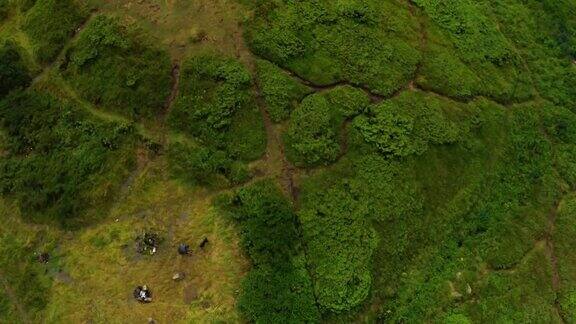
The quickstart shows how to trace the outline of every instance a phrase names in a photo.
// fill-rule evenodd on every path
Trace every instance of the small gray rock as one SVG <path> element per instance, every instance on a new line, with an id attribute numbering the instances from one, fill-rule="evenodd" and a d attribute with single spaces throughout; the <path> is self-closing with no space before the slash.
<path id="1" fill-rule="evenodd" d="M 175 281 L 179 281 L 183 280 L 185 275 L 183 274 L 185 273 L 179 272 L 177 273 L 175 273 L 172 278 Z"/>

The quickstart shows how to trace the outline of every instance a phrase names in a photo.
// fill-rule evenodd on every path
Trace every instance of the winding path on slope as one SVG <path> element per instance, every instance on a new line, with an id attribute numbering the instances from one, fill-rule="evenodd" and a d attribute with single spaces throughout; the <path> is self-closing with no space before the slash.
<path id="1" fill-rule="evenodd" d="M 40 81 L 49 74 L 49 73 L 54 67 L 58 62 L 62 62 L 71 44 L 73 44 L 78 38 L 81 33 L 88 24 L 99 12 L 98 10 L 93 10 L 87 18 L 75 29 L 73 34 L 63 46 L 61 50 L 58 54 L 55 59 L 51 61 L 48 65 L 44 66 L 41 71 L 37 76 L 33 78 L 31 85 L 33 85 Z"/>
<path id="2" fill-rule="evenodd" d="M 561 287 L 561 279 L 559 271 L 558 260 L 556 253 L 554 239 L 553 239 L 556 229 L 556 222 L 558 209 L 560 204 L 562 200 L 561 199 L 555 203 L 553 207 L 548 216 L 548 227 L 544 240 L 546 244 L 546 250 L 550 261 L 552 273 L 552 286 L 553 290 L 556 294 L 554 305 L 555 311 L 562 322 L 565 323 L 565 320 L 562 315 L 560 303 L 558 297 Z"/>

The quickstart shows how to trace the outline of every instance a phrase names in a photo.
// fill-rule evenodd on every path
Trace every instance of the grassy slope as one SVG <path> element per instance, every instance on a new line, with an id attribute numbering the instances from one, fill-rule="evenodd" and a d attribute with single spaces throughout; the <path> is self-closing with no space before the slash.
<path id="1" fill-rule="evenodd" d="M 12 266 L 1 267 L 10 281 L 0 283 L 3 287 L 0 308 L 0 320 L 15 323 L 28 320 L 35 322 L 42 318 L 50 322 L 79 322 L 91 320 L 98 322 L 141 322 L 150 317 L 162 322 L 236 322 L 240 319 L 235 307 L 235 296 L 248 265 L 239 248 L 236 230 L 211 209 L 212 192 L 194 189 L 170 179 L 166 171 L 165 157 L 156 157 L 151 163 L 145 148 L 140 148 L 137 167 L 124 183 L 118 198 L 108 205 L 105 220 L 68 234 L 55 227 L 33 225 L 20 221 L 17 206 L 9 201 L 2 201 L 2 217 L 8 225 L 0 230 L 0 239 L 6 242 L 0 256 L 0 264 L 12 263 Z M 188 53 L 201 49 L 223 50 L 227 55 L 235 56 L 237 48 L 229 46 L 229 34 L 241 35 L 237 29 L 239 16 L 238 7 L 229 8 L 226 1 L 200 1 L 188 6 L 158 0 L 158 8 L 136 1 L 93 1 L 91 5 L 99 9 L 99 13 L 119 14 L 125 23 L 139 23 L 145 32 L 165 41 L 173 59 L 178 61 Z M 20 29 L 25 15 L 15 10 L 0 25 L 0 37 L 13 39 L 20 45 L 31 73 L 43 75 L 36 82 L 35 87 L 75 103 L 93 116 L 108 121 L 129 122 L 125 117 L 99 109 L 79 96 L 57 70 L 50 66 L 44 71 L 36 60 L 30 40 Z M 131 243 L 139 231 L 152 227 L 168 237 L 157 255 L 151 258 L 137 256 Z M 161 141 L 164 136 L 163 127 L 158 120 L 144 121 L 134 124 L 141 135 L 154 141 Z M 153 305 L 140 305 L 131 298 L 131 290 L 138 284 L 150 284 L 157 299 Z M 177 258 L 176 245 L 188 241 L 194 248 L 195 255 L 190 258 Z M 33 253 L 47 250 L 54 257 L 47 267 L 36 262 Z M 198 44 L 188 39 L 204 29 L 212 38 Z M 206 252 L 197 252 L 196 247 L 205 235 L 211 241 Z M 176 271 L 185 271 L 186 279 L 176 284 L 171 278 Z M 188 19 L 200 12 L 201 22 Z M 226 31 L 222 30 L 221 20 L 226 22 Z M 39 276 L 38 283 L 27 276 Z M 34 287 L 25 288 L 22 284 L 26 282 Z M 182 31 L 177 35 L 172 32 L 176 29 Z"/>
<path id="2" fill-rule="evenodd" d="M 237 236 L 233 228 L 219 217 L 210 207 L 210 192 L 195 191 L 172 181 L 165 180 L 164 163 L 158 160 L 145 168 L 131 185 L 131 189 L 111 211 L 109 221 L 88 228 L 62 244 L 59 251 L 66 257 L 61 260 L 62 267 L 73 278 L 73 282 L 56 284 L 53 288 L 53 298 L 47 309 L 49 319 L 59 322 L 80 322 L 92 319 L 103 322 L 136 322 L 151 317 L 161 322 L 179 322 L 185 319 L 192 321 L 237 321 L 234 309 L 234 293 L 238 288 L 239 279 L 247 268 L 239 249 Z M 165 241 L 156 255 L 152 257 L 138 255 L 133 248 L 134 233 L 151 228 L 165 236 Z M 132 287 L 145 283 L 153 287 L 155 302 L 149 305 L 140 305 L 131 298 Z M 181 242 L 187 242 L 192 245 L 194 253 L 193 257 L 181 257 L 176 255 L 176 247 Z M 210 242 L 207 251 L 200 251 L 197 246 L 203 237 L 208 237 Z M 180 271 L 186 272 L 186 278 L 180 282 L 171 281 L 172 275 Z M 99 291 L 101 296 L 94 298 L 85 291 Z"/>
<path id="3" fill-rule="evenodd" d="M 316 260 L 309 260 L 310 267 L 337 272 L 330 252 L 334 252 L 339 263 L 361 269 L 363 283 L 372 280 L 369 294 L 364 287 L 352 299 L 355 307 L 350 313 L 324 314 L 327 320 L 337 322 L 388 320 L 466 323 L 467 319 L 482 322 L 520 321 L 525 322 L 559 322 L 558 311 L 568 320 L 575 318 L 570 245 L 572 197 L 560 203 L 557 232 L 549 231 L 549 213 L 565 186 L 560 184 L 556 170 L 550 169 L 549 141 L 558 146 L 557 140 L 542 138 L 526 144 L 519 139 L 536 137 L 540 123 L 528 124 L 528 136 L 522 122 L 543 118 L 522 112 L 545 110 L 541 102 L 503 108 L 483 100 L 463 106 L 446 98 L 441 101 L 449 117 L 463 123 L 478 110 L 486 112 L 480 130 L 456 145 L 430 144 L 430 149 L 401 163 L 382 162 L 372 148 L 366 148 L 350 125 L 349 153 L 328 169 L 303 170 L 295 177 L 303 182 L 299 215 Z M 138 166 L 126 183 L 103 221 L 72 233 L 20 222 L 18 210 L 9 200 L 0 203 L 2 216 L 10 225 L 0 228 L 0 240 L 7 249 L 0 250 L 0 265 L 16 259 L 15 266 L 1 268 L 10 271 L 10 282 L 0 282 L 4 287 L 0 301 L 0 321 L 17 322 L 26 314 L 32 319 L 43 317 L 52 322 L 142 322 L 151 317 L 161 322 L 239 322 L 240 316 L 235 308 L 235 295 L 249 264 L 240 250 L 235 227 L 221 218 L 210 205 L 213 191 L 193 189 L 169 178 L 164 157 L 153 158 L 141 153 Z M 138 23 L 165 45 L 175 61 L 200 50 L 211 49 L 236 57 L 252 68 L 251 57 L 244 46 L 238 23 L 244 13 L 233 1 L 141 1 L 94 0 L 90 3 L 104 13 L 118 14 L 127 23 Z M 314 235 L 314 208 L 323 208 L 309 198 L 330 204 L 329 192 L 345 201 L 359 195 L 377 207 L 351 203 L 356 218 L 372 213 L 378 216 L 369 223 L 362 219 L 338 218 L 320 223 L 335 228 L 352 221 L 355 226 L 345 227 L 334 238 L 356 238 L 375 229 L 379 238 L 377 247 L 367 243 L 362 253 L 374 255 L 373 264 L 343 251 L 322 251 L 323 238 Z M 44 73 L 45 78 L 35 85 L 62 97 L 80 101 L 81 106 L 99 118 L 117 120 L 125 118 L 96 109 L 78 96 L 54 68 Z M 527 85 L 519 97 L 491 92 L 473 79 L 462 94 L 453 89 L 454 80 L 446 80 L 445 89 L 431 89 L 460 100 L 483 95 L 503 101 L 519 101 L 536 96 Z M 283 176 L 288 165 L 282 157 L 282 144 L 270 136 L 284 130 L 286 123 L 269 128 L 269 156 L 253 164 L 266 175 Z M 168 237 L 156 257 L 137 257 L 130 245 L 136 231 L 151 226 Z M 442 81 L 437 64 L 444 54 L 455 62 L 467 59 L 462 54 L 445 54 L 454 44 L 440 41 L 448 32 L 436 26 L 431 40 L 442 43 L 424 53 L 432 58 L 420 69 Z M 24 49 L 31 71 L 40 72 L 27 35 L 19 31 L 22 15 L 12 13 L 0 26 L 0 37 L 13 37 Z M 209 250 L 187 260 L 176 256 L 175 247 L 182 239 L 193 243 L 206 235 L 211 239 Z M 539 62 L 536 57 L 525 65 L 519 61 L 497 73 L 508 92 L 516 76 L 526 83 L 526 72 Z M 139 305 L 131 297 L 132 287 L 143 282 L 152 286 L 157 299 L 152 305 Z M 159 122 L 145 121 L 137 125 L 140 134 L 161 142 L 165 129 Z M 32 251 L 51 250 L 55 256 L 47 271 L 30 257 Z M 31 281 L 47 299 L 36 299 L 33 292 L 19 296 L 26 278 L 20 272 L 37 277 Z M 381 93 L 402 87 L 417 66 L 411 59 L 409 68 Z M 409 43 L 416 44 L 416 19 L 408 17 L 409 8 L 402 6 L 400 19 L 410 21 Z M 557 256 L 561 280 L 559 307 L 555 307 L 554 262 Z M 321 65 L 327 57 L 314 57 L 311 63 L 303 59 L 285 65 L 301 71 L 315 62 Z M 186 281 L 175 284 L 171 279 L 173 272 L 186 268 Z M 357 80 L 355 69 L 342 74 L 353 83 L 365 84 L 374 80 Z M 520 158 L 520 170 L 536 178 L 525 180 L 509 156 Z M 502 23 L 511 18 L 486 11 L 482 14 Z M 326 279 L 315 282 L 317 293 L 326 294 Z M 513 40 L 522 30 L 504 30 L 504 34 Z M 554 92 L 542 85 L 543 97 L 555 98 Z M 415 80 L 424 88 L 430 88 L 431 78 Z M 564 103 L 571 101 L 563 86 L 559 95 Z M 537 51 L 527 46 L 519 46 L 522 55 Z M 351 244 L 334 239 L 327 243 L 340 247 Z M 486 214 L 494 215 L 494 224 L 484 224 Z M 199 296 L 192 302 L 184 301 L 194 290 Z M 552 254 L 549 246 L 552 233 L 557 254 Z M 337 202 L 326 211 L 330 212 L 342 207 Z M 464 66 L 455 74 L 467 76 Z M 373 183 L 374 177 L 383 177 L 384 181 Z M 433 25 L 433 19 L 418 17 Z M 522 155 L 534 148 L 534 155 Z M 206 32 L 206 40 L 197 42 Z M 342 303 L 331 304 L 336 310 Z"/>

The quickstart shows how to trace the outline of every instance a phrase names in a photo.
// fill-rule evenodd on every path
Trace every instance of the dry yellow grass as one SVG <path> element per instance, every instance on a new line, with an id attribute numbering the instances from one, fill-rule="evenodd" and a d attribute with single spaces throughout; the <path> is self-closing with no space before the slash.
<path id="1" fill-rule="evenodd" d="M 235 0 L 134 0 L 130 1 L 120 0 L 93 0 L 90 2 L 104 13 L 110 13 L 120 16 L 126 23 L 135 23 L 143 27 L 158 39 L 159 43 L 168 49 L 174 60 L 179 60 L 191 53 L 208 49 L 219 51 L 230 56 L 236 56 L 246 63 L 249 53 L 244 44 L 242 36 L 241 23 L 244 16 L 248 14 L 244 8 Z"/>
<path id="2" fill-rule="evenodd" d="M 162 323 L 240 321 L 235 309 L 235 294 L 239 287 L 239 283 L 248 266 L 241 253 L 234 227 L 211 209 L 211 195 L 204 191 L 196 191 L 167 179 L 161 170 L 164 164 L 160 160 L 151 163 L 135 181 L 131 190 L 112 210 L 108 220 L 70 236 L 61 242 L 62 266 L 72 279 L 70 282 L 56 282 L 48 310 L 48 320 L 59 322 L 87 322 L 124 323 L 141 322 L 152 317 Z M 160 233 L 165 239 L 155 256 L 143 256 L 135 253 L 134 238 L 145 229 L 152 229 Z M 140 304 L 132 298 L 132 292 L 135 287 L 145 284 L 153 290 L 154 301 L 150 304 Z M 193 250 L 192 256 L 182 257 L 177 254 L 177 245 L 182 242 L 189 243 Z M 175 272 L 185 272 L 185 279 L 176 283 L 171 278 Z M 211 241 L 205 250 L 198 249 L 198 244 L 206 236 Z"/>

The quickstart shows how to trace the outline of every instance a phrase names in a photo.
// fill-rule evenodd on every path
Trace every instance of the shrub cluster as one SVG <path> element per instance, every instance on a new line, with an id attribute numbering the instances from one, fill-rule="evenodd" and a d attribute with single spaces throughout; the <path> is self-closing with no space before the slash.
<path id="1" fill-rule="evenodd" d="M 265 181 L 240 189 L 234 195 L 221 197 L 219 206 L 238 223 L 242 238 L 242 244 L 252 263 L 253 267 L 243 281 L 243 288 L 237 305 L 248 320 L 258 323 L 303 323 L 318 322 L 320 315 L 315 302 L 311 279 L 307 272 L 297 226 L 297 220 L 291 206 L 277 186 L 270 182 Z"/>
<path id="2" fill-rule="evenodd" d="M 193 138 L 198 145 L 185 147 L 178 144 L 172 144 L 169 157 L 176 175 L 184 175 L 191 183 L 204 184 L 216 184 L 218 179 L 227 178 L 230 183 L 237 184 L 245 181 L 249 176 L 245 163 L 260 158 L 266 147 L 266 138 L 262 116 L 255 102 L 251 77 L 245 67 L 235 60 L 207 54 L 192 57 L 185 61 L 182 67 L 179 94 L 170 113 L 168 121 L 172 128 Z"/>
<path id="3" fill-rule="evenodd" d="M 447 95 L 462 98 L 481 95 L 505 102 L 526 100 L 534 96 L 529 71 L 524 67 L 522 59 L 514 47 L 500 31 L 497 22 L 491 19 L 490 13 L 486 6 L 476 1 L 453 1 L 419 0 L 414 2 L 423 9 L 433 22 L 427 30 L 428 45 L 422 68 L 422 76 L 418 81 L 422 87 L 431 89 Z"/>
<path id="4" fill-rule="evenodd" d="M 137 34 L 137 31 L 120 25 L 117 19 L 105 16 L 96 16 L 84 29 L 76 42 L 66 54 L 66 61 L 62 67 L 64 75 L 84 98 L 97 105 L 133 118 L 151 118 L 159 114 L 162 110 L 170 92 L 171 79 L 170 75 L 171 67 L 170 60 L 167 52 L 153 47 L 145 36 Z"/>
<path id="5" fill-rule="evenodd" d="M 327 319 L 355 321 L 354 311 L 364 303 L 381 306 L 374 312 L 367 311 L 366 316 L 377 315 L 380 320 L 394 322 L 420 322 L 437 319 L 444 321 L 466 320 L 471 322 L 526 321 L 555 317 L 550 308 L 555 296 L 550 285 L 550 268 L 545 251 L 534 245 L 548 228 L 548 214 L 562 187 L 553 166 L 568 183 L 575 164 L 565 157 L 575 140 L 572 128 L 574 113 L 545 102 L 513 106 L 506 109 L 486 99 L 464 104 L 412 91 L 364 111 L 354 121 L 350 134 L 349 153 L 335 165 L 304 179 L 300 193 L 300 208 L 298 215 L 302 225 L 312 279 L 318 303 Z M 566 305 L 570 305 L 570 292 L 566 292 Z M 526 311 L 523 303 L 529 303 L 532 310 Z"/>
<path id="6" fill-rule="evenodd" d="M 538 250 L 527 255 L 547 227 L 547 218 L 553 200 L 559 189 L 552 167 L 553 158 L 549 140 L 543 135 L 540 111 L 546 110 L 545 106 L 531 105 L 519 106 L 507 111 L 488 101 L 479 101 L 460 108 L 468 111 L 475 127 L 461 133 L 459 141 L 441 145 L 428 144 L 428 149 L 419 156 L 411 155 L 391 160 L 400 167 L 391 169 L 383 165 L 375 169 L 366 164 L 360 165 L 370 177 L 356 185 L 376 196 L 374 204 L 368 197 L 368 205 L 374 206 L 375 226 L 382 238 L 375 257 L 375 275 L 373 289 L 376 298 L 394 297 L 381 308 L 381 319 L 393 322 L 402 320 L 418 322 L 433 318 L 453 317 L 458 314 L 475 322 L 498 322 L 507 318 L 516 321 L 529 321 L 551 315 L 548 307 L 553 300 L 546 270 L 537 264 L 548 264 Z M 497 270 L 513 268 L 514 275 L 499 275 Z M 480 274 L 483 266 L 496 271 L 484 277 Z M 533 310 L 527 313 L 523 305 L 527 301 Z M 387 170 L 388 177 L 381 176 L 383 170 Z M 383 192 L 394 192 L 389 196 L 380 194 Z M 405 208 L 417 205 L 421 208 Z"/>
<path id="7" fill-rule="evenodd" d="M 259 82 L 262 94 L 266 102 L 268 111 L 273 122 L 280 122 L 288 118 L 290 113 L 303 98 L 305 96 L 311 92 L 311 90 L 285 73 L 274 64 L 264 60 L 257 60 L 257 69 Z"/>
<path id="8" fill-rule="evenodd" d="M 325 92 L 311 95 L 305 98 L 297 108 L 292 112 L 288 127 L 284 137 L 286 145 L 286 152 L 288 159 L 298 166 L 305 166 L 326 165 L 335 161 L 341 152 L 340 137 L 341 126 L 347 118 L 351 118 L 366 110 L 370 103 L 368 96 L 361 90 L 348 86 L 340 86 Z"/>
<path id="9" fill-rule="evenodd" d="M 533 81 L 540 95 L 555 104 L 567 107 L 573 107 L 576 101 L 576 70 L 573 63 L 574 56 L 570 49 L 574 40 L 570 36 L 570 30 L 574 31 L 574 15 L 568 14 L 576 10 L 574 3 L 567 1 L 537 1 L 533 0 L 522 2 L 511 0 L 500 0 L 496 2 L 484 1 L 484 7 L 489 7 L 494 14 L 494 19 L 498 24 L 501 31 L 515 48 L 530 72 Z"/>
<path id="10" fill-rule="evenodd" d="M 372 283 L 371 266 L 372 255 L 377 244 L 376 233 L 370 227 L 370 214 L 363 201 L 358 200 L 344 182 L 336 186 L 325 188 L 306 195 L 306 201 L 298 215 L 303 225 L 304 239 L 306 243 L 308 260 L 311 268 L 316 296 L 320 307 L 325 311 L 338 312 L 347 311 L 362 303 L 368 295 Z"/>
<path id="11" fill-rule="evenodd" d="M 0 103 L 1 126 L 6 131 L 8 156 L 0 162 L 0 188 L 3 193 L 12 196 L 19 202 L 24 215 L 35 220 L 57 221 L 64 225 L 70 225 L 80 220 L 78 217 L 84 214 L 88 208 L 104 201 L 111 196 L 132 162 L 133 127 L 128 125 L 92 121 L 80 110 L 70 104 L 61 102 L 47 94 L 34 91 L 20 91 L 12 93 Z"/>
<path id="12" fill-rule="evenodd" d="M 288 129 L 285 134 L 286 150 L 288 159 L 298 166 L 309 165 L 327 164 L 334 161 L 340 152 L 340 146 L 338 140 L 338 122 L 342 122 L 342 120 L 337 120 L 331 110 L 328 100 L 322 95 L 313 95 L 304 99 L 300 106 L 292 113 Z"/>
<path id="13" fill-rule="evenodd" d="M 421 154 L 427 150 L 429 144 L 446 144 L 456 142 L 460 136 L 460 126 L 449 118 L 443 109 L 445 104 L 457 105 L 438 98 L 420 93 L 406 92 L 398 97 L 373 107 L 367 116 L 360 116 L 354 120 L 354 125 L 363 137 L 366 142 L 375 145 L 382 154 L 403 157 L 413 154 Z"/>
<path id="14" fill-rule="evenodd" d="M 261 156 L 265 147 L 265 138 L 263 122 L 254 100 L 254 95 L 251 88 L 252 82 L 249 72 L 236 60 L 207 54 L 192 57 L 183 64 L 181 72 L 180 91 L 168 120 L 173 128 L 196 138 L 206 145 L 228 152 L 233 159 L 253 160 Z"/>
<path id="15" fill-rule="evenodd" d="M 402 87 L 412 78 L 420 58 L 418 50 L 418 24 L 405 5 L 394 1 L 361 0 L 329 1 L 316 0 L 303 2 L 283 0 L 268 4 L 258 0 L 254 5 L 258 13 L 249 24 L 246 35 L 250 46 L 255 53 L 283 67 L 288 68 L 309 80 L 319 84 L 329 84 L 344 80 L 368 87 L 378 94 L 389 95 Z"/>
<path id="16" fill-rule="evenodd" d="M 214 186 L 229 184 L 238 184 L 244 182 L 249 179 L 250 175 L 249 171 L 244 163 L 232 160 L 224 151 L 217 150 L 207 147 L 195 146 L 185 143 L 176 142 L 170 145 L 168 151 L 169 168 L 172 174 L 192 184 Z"/>
<path id="17" fill-rule="evenodd" d="M 10 6 L 9 0 L 0 0 L 0 22 L 7 18 L 9 13 L 10 8 L 9 4 Z"/>
<path id="18" fill-rule="evenodd" d="M 0 45 L 0 99 L 7 95 L 12 90 L 28 86 L 31 82 L 31 78 L 28 70 L 22 59 L 22 58 L 18 49 L 14 42 L 8 41 Z"/>
<path id="19" fill-rule="evenodd" d="M 35 55 L 40 62 L 47 63 L 56 58 L 58 54 L 64 47 L 67 41 L 86 17 L 87 15 L 84 9 L 77 4 L 74 0 L 37 0 L 32 8 L 27 12 L 23 28 L 30 38 L 32 42 Z"/>
<path id="20" fill-rule="evenodd" d="M 555 168 L 559 173 L 563 180 L 568 184 L 571 189 L 576 188 L 576 115 L 566 108 L 557 107 L 547 103 L 543 108 L 543 126 L 548 136 L 554 144 Z"/>

